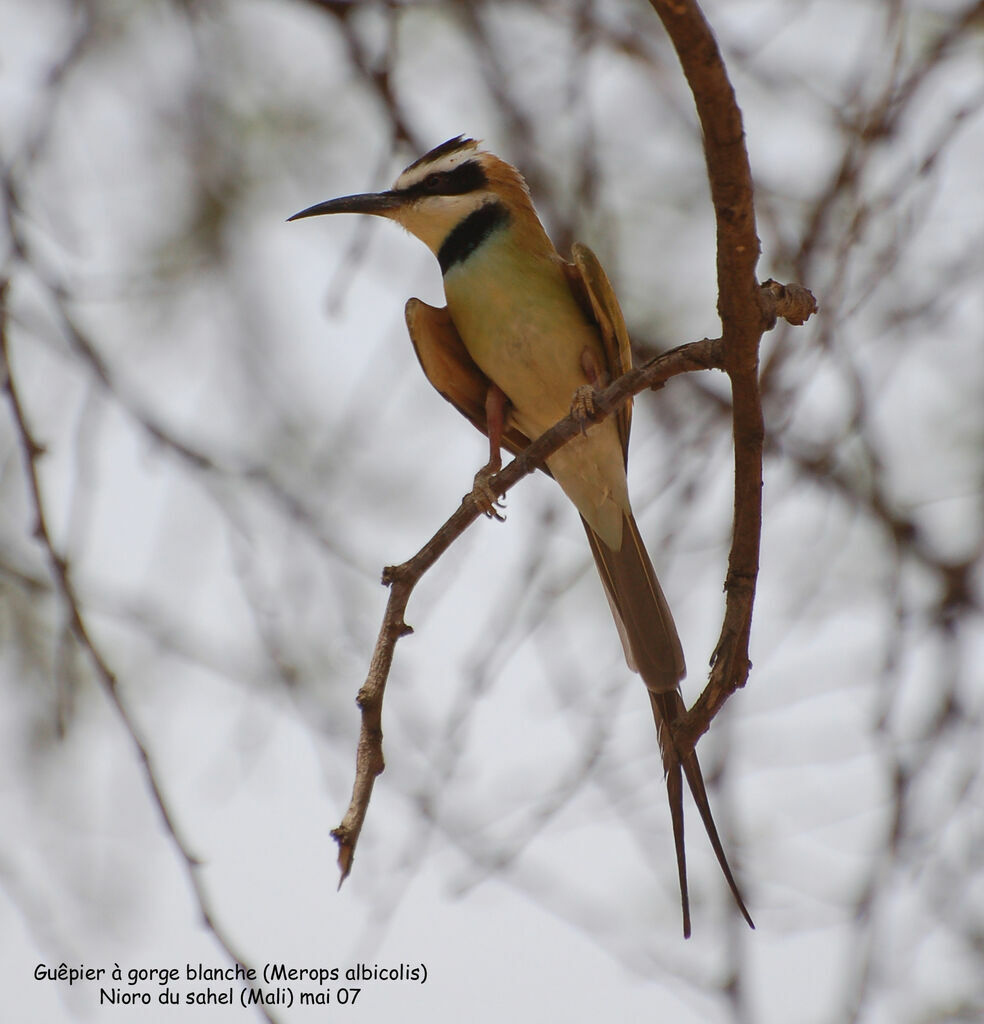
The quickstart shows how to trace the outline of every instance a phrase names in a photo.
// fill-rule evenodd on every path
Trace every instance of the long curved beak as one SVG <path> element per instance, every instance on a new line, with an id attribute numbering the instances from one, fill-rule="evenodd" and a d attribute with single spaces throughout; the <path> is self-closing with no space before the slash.
<path id="1" fill-rule="evenodd" d="M 403 206 L 407 199 L 400 192 L 387 191 L 382 193 L 352 195 L 322 202 L 305 209 L 288 218 L 288 222 L 309 217 L 339 213 L 357 213 L 370 214 L 387 217 L 395 210 Z"/>

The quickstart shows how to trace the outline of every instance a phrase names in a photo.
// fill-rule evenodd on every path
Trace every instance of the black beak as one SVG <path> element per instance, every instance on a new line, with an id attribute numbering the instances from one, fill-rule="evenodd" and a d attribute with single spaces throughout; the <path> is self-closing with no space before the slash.
<path id="1" fill-rule="evenodd" d="M 287 221 L 293 221 L 304 218 L 337 213 L 358 213 L 378 215 L 385 217 L 405 203 L 405 197 L 393 190 L 379 193 L 353 195 L 326 201 L 307 208 L 291 216 Z"/>

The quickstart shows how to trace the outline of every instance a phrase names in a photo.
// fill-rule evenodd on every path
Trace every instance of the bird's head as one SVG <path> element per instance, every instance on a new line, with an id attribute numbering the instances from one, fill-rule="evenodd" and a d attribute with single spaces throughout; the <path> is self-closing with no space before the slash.
<path id="1" fill-rule="evenodd" d="M 459 136 L 444 143 L 413 162 L 399 175 L 392 189 L 383 192 L 347 196 L 322 202 L 295 214 L 289 220 L 338 213 L 366 213 L 394 220 L 426 244 L 438 257 L 444 270 L 469 254 L 493 231 L 507 226 L 546 238 L 533 209 L 526 182 L 514 167 L 490 153 L 480 149 L 477 141 Z"/>

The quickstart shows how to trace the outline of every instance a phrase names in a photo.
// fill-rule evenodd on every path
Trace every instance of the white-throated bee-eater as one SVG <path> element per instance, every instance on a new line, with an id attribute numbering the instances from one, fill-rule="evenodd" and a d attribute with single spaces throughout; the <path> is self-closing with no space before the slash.
<path id="1" fill-rule="evenodd" d="M 526 183 L 515 168 L 482 149 L 475 140 L 458 137 L 440 145 L 407 167 L 389 191 L 343 197 L 308 207 L 290 220 L 335 213 L 366 213 L 394 220 L 432 249 L 442 270 L 447 307 L 438 309 L 411 297 L 406 306 L 406 321 L 420 364 L 432 385 L 490 439 L 490 462 L 476 479 L 478 495 L 488 474 L 499 469 L 501 445 L 516 454 L 578 406 L 590 408 L 590 395 L 631 368 L 631 352 L 622 314 L 604 271 L 588 247 L 574 245 L 571 263 L 559 256 L 535 213 Z M 666 773 L 686 937 L 691 933 L 683 831 L 682 774 L 686 777 L 715 853 L 743 916 L 753 926 L 717 834 L 696 753 L 677 754 L 671 725 L 685 710 L 679 683 L 687 671 L 677 630 L 633 517 L 625 479 L 631 410 L 626 404 L 614 415 L 585 429 L 546 460 L 548 469 L 580 513 L 630 667 L 641 674 L 649 693 Z"/>

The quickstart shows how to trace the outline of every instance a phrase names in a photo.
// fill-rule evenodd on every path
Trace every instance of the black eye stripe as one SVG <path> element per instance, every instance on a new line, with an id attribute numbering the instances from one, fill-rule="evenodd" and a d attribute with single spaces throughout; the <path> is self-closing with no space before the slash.
<path id="1" fill-rule="evenodd" d="M 405 195 L 412 196 L 439 195 L 462 195 L 483 188 L 487 185 L 487 178 L 479 162 L 472 160 L 461 164 L 451 170 L 431 172 L 420 181 L 401 190 Z"/>

